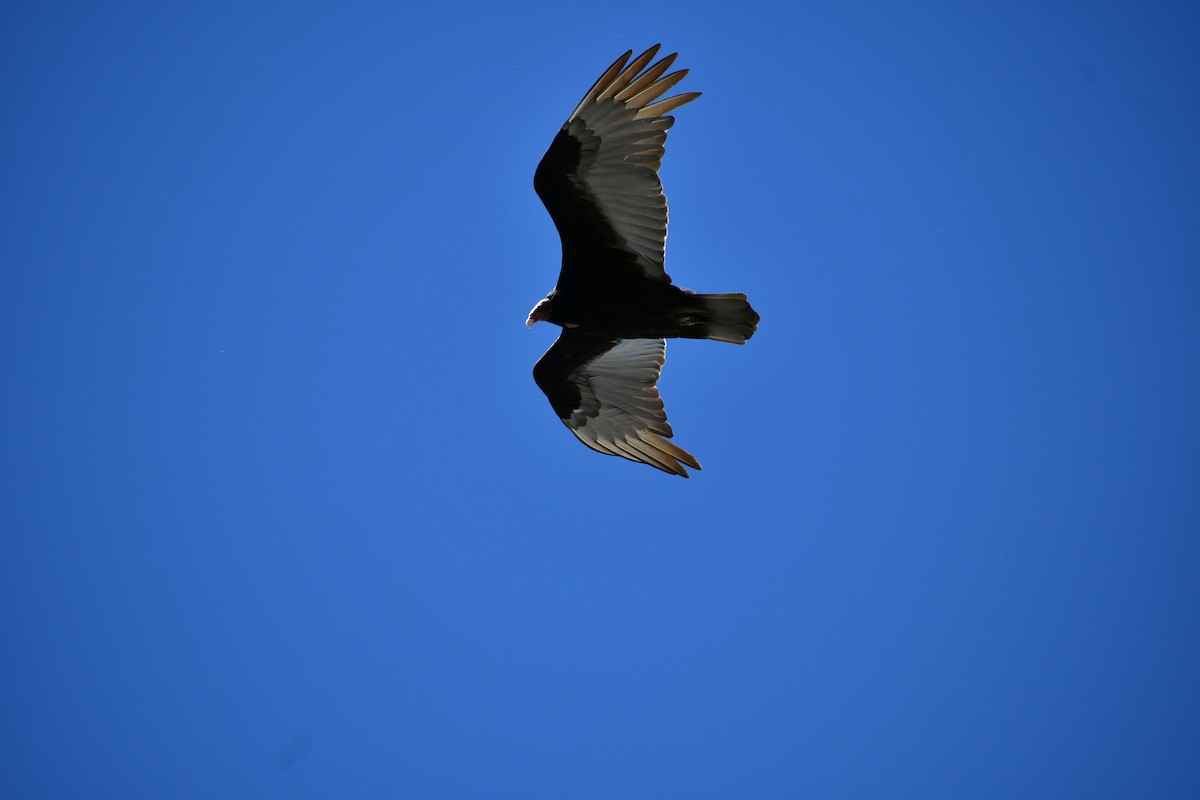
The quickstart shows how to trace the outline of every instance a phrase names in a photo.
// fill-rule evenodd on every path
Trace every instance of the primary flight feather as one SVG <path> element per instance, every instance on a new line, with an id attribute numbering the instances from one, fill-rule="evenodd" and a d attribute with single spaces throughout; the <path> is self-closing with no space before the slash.
<path id="1" fill-rule="evenodd" d="M 657 44 L 633 60 L 629 50 L 601 75 L 560 129 L 536 170 L 533 185 L 560 233 L 563 255 L 557 286 L 528 314 L 527 325 L 544 320 L 563 327 L 563 333 L 534 367 L 533 376 L 559 418 L 586 446 L 688 478 L 685 466 L 701 469 L 696 457 L 674 444 L 657 385 L 665 357 L 665 339 L 680 337 L 744 344 L 754 333 L 760 318 L 742 294 L 697 294 L 673 285 L 664 267 L 668 212 L 658 173 L 673 117 L 664 115 L 700 96 L 696 91 L 659 99 L 687 74 L 686 69 L 665 74 L 677 56 L 672 53 L 648 67 L 660 48 Z"/>

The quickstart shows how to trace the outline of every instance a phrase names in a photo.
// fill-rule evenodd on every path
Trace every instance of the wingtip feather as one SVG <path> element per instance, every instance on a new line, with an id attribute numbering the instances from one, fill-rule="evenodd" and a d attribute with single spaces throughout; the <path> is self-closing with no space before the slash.
<path id="1" fill-rule="evenodd" d="M 581 100 L 568 118 L 568 121 L 575 119 L 582 108 L 596 100 L 600 95 L 611 83 L 615 76 L 619 75 L 634 52 L 630 49 L 613 62 L 609 67 L 595 82 Z"/>
<path id="2" fill-rule="evenodd" d="M 677 57 L 678 53 L 672 53 L 656 63 L 631 82 L 626 88 L 616 95 L 615 99 L 623 102 L 636 95 L 655 81 L 673 64 Z"/>
<path id="3" fill-rule="evenodd" d="M 625 90 L 638 76 L 655 55 L 661 45 L 654 45 L 636 58 L 620 71 L 599 94 L 598 98 L 611 97 Z"/>
<path id="4" fill-rule="evenodd" d="M 701 96 L 702 92 L 689 92 L 673 96 L 645 106 L 639 110 L 635 116 L 636 119 L 644 119 L 658 117 L 696 99 Z"/>

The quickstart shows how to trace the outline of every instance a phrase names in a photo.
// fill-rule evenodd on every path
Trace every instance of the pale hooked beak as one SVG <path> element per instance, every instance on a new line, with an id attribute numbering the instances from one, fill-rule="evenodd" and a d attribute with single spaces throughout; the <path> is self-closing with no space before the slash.
<path id="1" fill-rule="evenodd" d="M 531 311 L 526 321 L 527 328 L 531 328 L 536 322 L 548 319 L 550 312 L 550 304 L 551 302 L 549 298 L 543 298 Z"/>

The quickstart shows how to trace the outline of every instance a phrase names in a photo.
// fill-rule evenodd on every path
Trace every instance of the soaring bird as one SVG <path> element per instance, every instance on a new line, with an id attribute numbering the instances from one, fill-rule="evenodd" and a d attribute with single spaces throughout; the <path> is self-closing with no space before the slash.
<path id="1" fill-rule="evenodd" d="M 665 361 L 665 339 L 678 337 L 744 344 L 755 332 L 760 318 L 742 294 L 698 294 L 674 285 L 664 268 L 668 211 L 658 172 L 674 117 L 665 114 L 701 96 L 696 91 L 658 99 L 688 74 L 686 69 L 664 75 L 678 56 L 673 53 L 649 66 L 661 47 L 657 44 L 632 60 L 628 50 L 601 75 L 560 128 L 535 172 L 534 187 L 557 228 L 562 242 L 562 264 L 556 287 L 530 311 L 526 326 L 545 320 L 564 329 L 557 340 L 536 364 L 532 375 L 562 422 L 588 447 L 688 478 L 684 465 L 701 469 L 695 457 L 669 440 L 673 435 L 656 385 Z"/>

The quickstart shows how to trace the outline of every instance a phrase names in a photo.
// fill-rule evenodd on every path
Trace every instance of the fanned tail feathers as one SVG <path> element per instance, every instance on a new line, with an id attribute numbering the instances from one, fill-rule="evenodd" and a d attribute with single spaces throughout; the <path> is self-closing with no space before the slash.
<path id="1" fill-rule="evenodd" d="M 760 317 L 748 303 L 746 295 L 741 293 L 730 294 L 707 294 L 698 296 L 705 301 L 705 309 L 709 318 L 704 329 L 705 338 L 736 344 L 743 344 L 755 334 Z"/>

